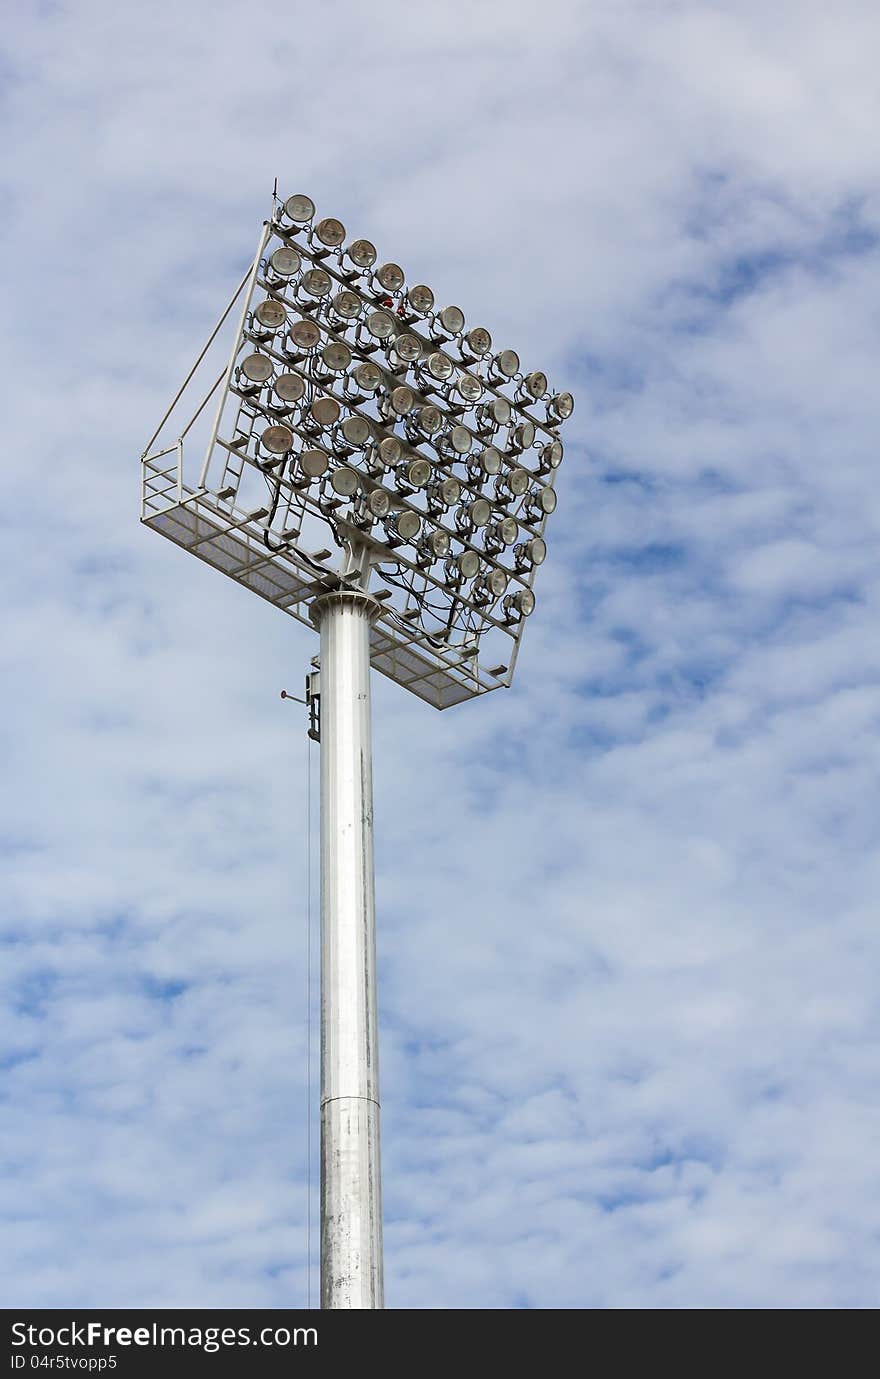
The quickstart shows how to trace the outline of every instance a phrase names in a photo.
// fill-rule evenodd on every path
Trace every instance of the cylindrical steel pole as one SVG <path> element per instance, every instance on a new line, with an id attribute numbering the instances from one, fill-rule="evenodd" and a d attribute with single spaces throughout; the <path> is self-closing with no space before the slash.
<path id="1" fill-rule="evenodd" d="M 369 633 L 372 620 L 382 607 L 364 591 L 340 591 L 322 596 L 313 603 L 312 618 L 320 632 L 321 842 L 321 1308 L 326 1309 L 367 1309 L 384 1307 L 383 1281 L 375 931 Z"/>

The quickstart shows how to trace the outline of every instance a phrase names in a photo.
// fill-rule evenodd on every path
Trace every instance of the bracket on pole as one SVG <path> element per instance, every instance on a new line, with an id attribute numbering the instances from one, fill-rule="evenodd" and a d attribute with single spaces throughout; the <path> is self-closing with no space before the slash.
<path id="1" fill-rule="evenodd" d="M 306 704 L 309 711 L 309 720 L 308 735 L 310 739 L 320 743 L 320 672 L 316 670 L 308 673 L 305 680 Z"/>
<path id="2" fill-rule="evenodd" d="M 317 671 L 306 674 L 306 697 L 302 699 L 283 690 L 279 693 L 282 699 L 306 705 L 309 710 L 309 719 L 308 736 L 316 742 L 320 742 L 320 682 L 319 673 Z"/>

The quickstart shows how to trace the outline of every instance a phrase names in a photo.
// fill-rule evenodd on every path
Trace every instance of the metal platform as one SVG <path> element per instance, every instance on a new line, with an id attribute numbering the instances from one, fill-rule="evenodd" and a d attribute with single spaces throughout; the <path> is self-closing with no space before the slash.
<path id="1" fill-rule="evenodd" d="M 187 489 L 182 478 L 182 445 L 142 460 L 142 522 L 269 602 L 311 628 L 309 606 L 317 596 L 339 586 L 338 576 L 329 568 L 323 574 L 297 556 L 295 548 L 277 554 L 266 549 L 261 518 L 223 507 L 211 492 Z M 428 655 L 420 645 L 419 635 L 399 626 L 394 609 L 389 609 L 371 629 L 371 663 L 375 669 L 440 710 L 496 688 L 499 679 L 482 675 L 473 656 L 458 657 L 429 648 Z"/>

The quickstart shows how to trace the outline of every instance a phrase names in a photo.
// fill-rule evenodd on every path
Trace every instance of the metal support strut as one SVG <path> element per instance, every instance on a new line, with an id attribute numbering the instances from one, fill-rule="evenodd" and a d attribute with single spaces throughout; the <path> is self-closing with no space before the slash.
<path id="1" fill-rule="evenodd" d="M 380 1158 L 378 1043 L 376 983 L 370 687 L 370 626 L 382 606 L 366 592 L 342 589 L 316 599 L 310 614 L 320 632 L 321 842 L 321 1309 L 380 1309 L 384 1307 Z"/>

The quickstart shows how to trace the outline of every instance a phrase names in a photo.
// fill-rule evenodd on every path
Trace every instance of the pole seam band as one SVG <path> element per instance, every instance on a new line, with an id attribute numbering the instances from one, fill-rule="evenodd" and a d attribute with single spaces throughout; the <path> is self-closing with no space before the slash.
<path id="1" fill-rule="evenodd" d="M 340 1095 L 342 1096 L 331 1097 L 321 1100 L 321 1109 L 335 1101 L 350 1100 L 355 1100 L 369 1102 L 377 1107 L 377 1109 L 381 1109 L 381 1103 L 374 1098 L 365 1096 L 353 1095 Z"/>

